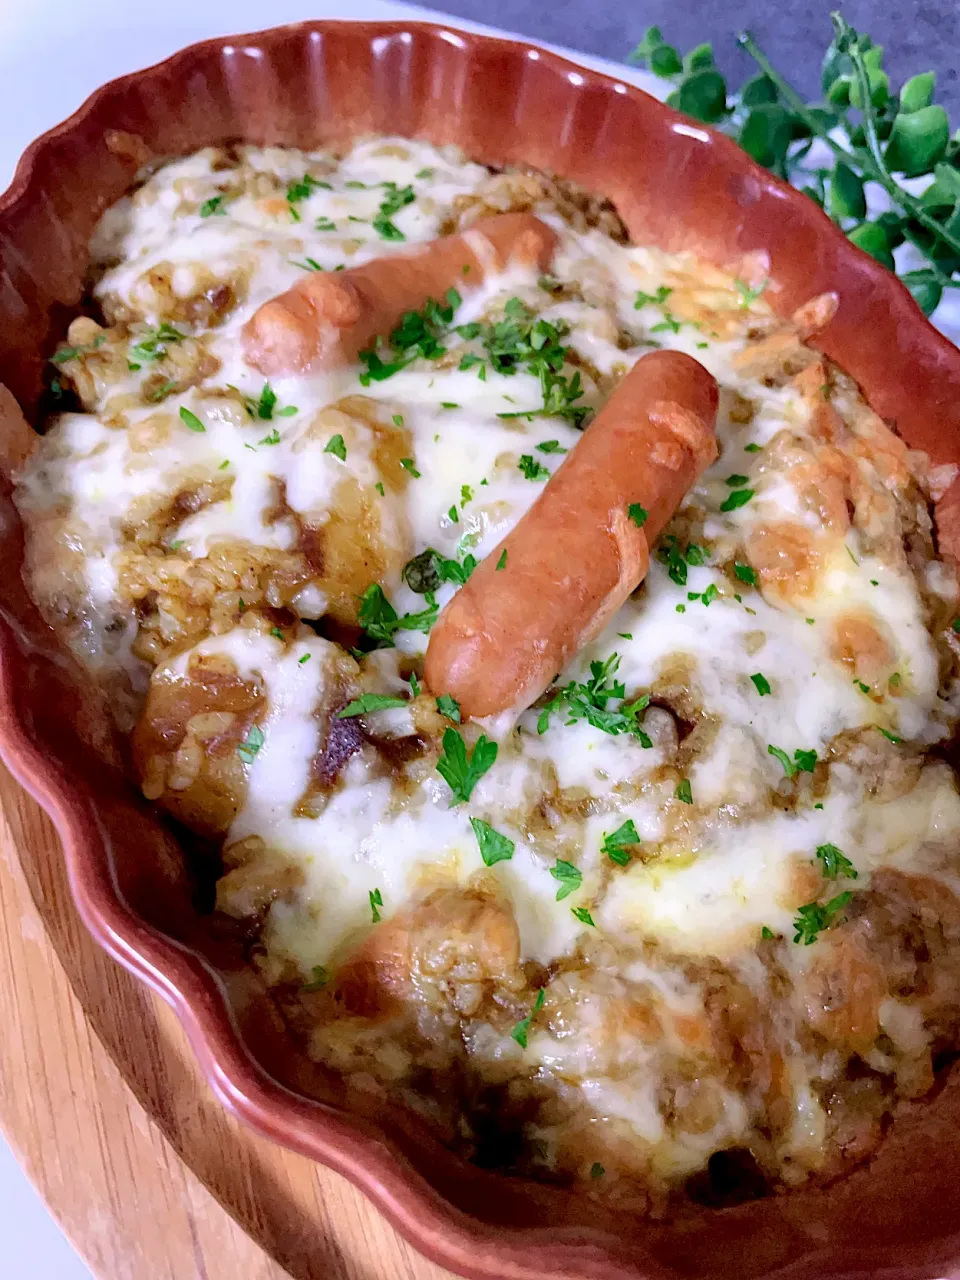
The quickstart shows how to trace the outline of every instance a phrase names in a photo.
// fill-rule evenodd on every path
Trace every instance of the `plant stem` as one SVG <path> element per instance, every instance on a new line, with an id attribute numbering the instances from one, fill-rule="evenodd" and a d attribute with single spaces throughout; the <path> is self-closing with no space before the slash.
<path id="1" fill-rule="evenodd" d="M 865 132 L 870 146 L 870 153 L 847 151 L 830 136 L 794 89 L 776 70 L 747 31 L 737 37 L 737 44 L 751 56 L 799 118 L 804 122 L 814 135 L 824 141 L 845 164 L 855 169 L 859 166 L 859 177 L 873 180 L 883 187 L 898 208 L 923 226 L 960 257 L 960 240 L 947 231 L 939 222 L 928 213 L 921 203 L 904 190 L 888 172 L 883 161 L 873 121 L 868 108 L 863 111 Z M 858 71 L 858 83 L 863 100 L 869 104 L 869 83 L 862 84 L 860 78 L 867 79 L 862 67 L 853 59 L 854 66 Z"/>

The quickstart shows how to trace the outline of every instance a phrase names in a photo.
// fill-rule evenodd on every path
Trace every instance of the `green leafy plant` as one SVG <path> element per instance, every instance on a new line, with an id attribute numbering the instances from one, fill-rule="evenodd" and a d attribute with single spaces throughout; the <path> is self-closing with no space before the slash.
<path id="1" fill-rule="evenodd" d="M 955 275 L 960 265 L 960 132 L 952 135 L 946 110 L 934 102 L 935 76 L 931 71 L 910 77 L 896 92 L 883 65 L 883 48 L 833 12 L 834 35 L 823 59 L 820 101 L 807 103 L 748 32 L 737 37 L 737 42 L 753 59 L 759 71 L 732 93 L 715 65 L 711 46 L 703 43 L 683 56 L 651 26 L 629 58 L 674 83 L 668 104 L 731 135 L 757 162 L 798 186 L 822 207 L 854 243 L 893 271 L 893 251 L 905 242 L 914 246 L 926 264 L 899 273 L 924 313 L 930 314 L 940 302 L 944 288 L 960 285 Z M 871 183 L 883 189 L 890 208 L 868 217 L 865 187 Z M 930 179 L 918 196 L 910 179 Z"/>

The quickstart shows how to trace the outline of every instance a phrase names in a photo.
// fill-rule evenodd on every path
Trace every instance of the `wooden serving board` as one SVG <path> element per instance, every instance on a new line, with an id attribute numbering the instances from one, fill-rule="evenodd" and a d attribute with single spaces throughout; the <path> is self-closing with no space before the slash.
<path id="1" fill-rule="evenodd" d="M 168 1006 L 108 958 L 91 940 L 73 909 L 57 838 L 47 817 L 0 766 L 0 1003 L 6 1018 L 0 1042 L 0 1123 L 30 1178 L 98 1280 L 430 1280 L 451 1280 L 450 1273 L 418 1256 L 344 1178 L 247 1131 L 218 1104 L 202 1078 L 180 1026 Z"/>

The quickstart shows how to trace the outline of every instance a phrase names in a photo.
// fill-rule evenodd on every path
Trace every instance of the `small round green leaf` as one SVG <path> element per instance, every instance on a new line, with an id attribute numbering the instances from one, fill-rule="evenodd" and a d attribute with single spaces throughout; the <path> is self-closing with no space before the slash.
<path id="1" fill-rule="evenodd" d="M 930 105 L 932 101 L 936 78 L 934 72 L 926 72 L 914 76 L 904 83 L 900 92 L 900 111 L 906 113 L 911 113 Z"/>
<path id="2" fill-rule="evenodd" d="M 885 153 L 885 160 L 888 167 L 909 177 L 913 177 L 930 172 L 945 152 L 949 139 L 949 121 L 945 110 L 937 105 L 931 105 L 907 114 L 899 114 L 896 118 Z"/>
<path id="3" fill-rule="evenodd" d="M 688 73 L 715 66 L 712 47 L 711 43 L 702 43 L 689 51 L 683 58 L 683 68 Z"/>
<path id="4" fill-rule="evenodd" d="M 935 181 L 921 194 L 920 200 L 927 209 L 952 209 L 960 199 L 960 172 L 948 163 L 937 163 L 934 168 Z"/>
<path id="5" fill-rule="evenodd" d="M 650 70 L 661 77 L 668 78 L 682 71 L 683 67 L 678 51 L 674 47 L 664 43 L 658 45 L 652 49 L 647 59 Z"/>
<path id="6" fill-rule="evenodd" d="M 766 75 L 761 73 L 747 80 L 740 91 L 740 98 L 743 106 L 752 107 L 776 102 L 778 97 L 775 85 Z"/>
<path id="7" fill-rule="evenodd" d="M 831 177 L 827 209 L 833 219 L 850 218 L 862 219 L 866 213 L 866 204 L 863 183 L 859 176 L 845 163 L 839 161 Z"/>
<path id="8" fill-rule="evenodd" d="M 925 270 L 918 270 L 904 274 L 901 278 L 911 293 L 921 310 L 928 316 L 936 309 L 942 297 L 943 287 L 939 280 L 934 272 Z"/>
<path id="9" fill-rule="evenodd" d="M 894 263 L 890 250 L 888 239 L 883 227 L 876 222 L 864 222 L 852 229 L 848 234 L 848 238 L 856 245 L 889 269 L 893 271 Z"/>
<path id="10" fill-rule="evenodd" d="M 682 82 L 668 100 L 669 104 L 687 115 L 708 123 L 717 122 L 726 112 L 726 81 L 715 69 L 702 69 L 693 73 Z"/>
<path id="11" fill-rule="evenodd" d="M 739 139 L 740 146 L 759 163 L 768 168 L 781 171 L 792 136 L 791 120 L 788 112 L 778 104 L 766 103 L 752 109 L 743 126 Z"/>

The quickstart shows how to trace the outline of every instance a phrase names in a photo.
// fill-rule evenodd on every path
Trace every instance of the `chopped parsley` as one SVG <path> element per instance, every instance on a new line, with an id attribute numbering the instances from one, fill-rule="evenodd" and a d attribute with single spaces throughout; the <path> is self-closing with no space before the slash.
<path id="1" fill-rule="evenodd" d="M 223 206 L 226 197 L 222 194 L 206 199 L 199 207 L 199 216 L 202 218 L 207 218 L 211 216 L 220 216 L 225 215 L 226 211 Z"/>
<path id="2" fill-rule="evenodd" d="M 183 406 L 179 408 L 179 415 L 181 420 L 187 427 L 190 430 L 197 433 L 205 433 L 205 426 L 195 413 Z"/>
<path id="3" fill-rule="evenodd" d="M 251 764 L 264 744 L 265 739 L 263 730 L 256 724 L 250 726 L 245 738 L 235 750 L 244 764 Z"/>
<path id="4" fill-rule="evenodd" d="M 453 523 L 459 523 L 459 515 L 455 504 L 448 509 L 447 517 Z"/>
<path id="5" fill-rule="evenodd" d="M 347 452 L 343 436 L 339 432 L 331 437 L 324 448 L 323 452 L 332 454 L 344 462 L 346 462 Z"/>
<path id="6" fill-rule="evenodd" d="M 303 665 L 310 660 L 312 655 L 310 653 L 306 653 L 298 659 L 298 665 Z"/>
<path id="7" fill-rule="evenodd" d="M 436 707 L 439 713 L 455 723 L 461 723 L 461 709 L 459 704 L 450 694 L 443 694 L 436 698 Z"/>
<path id="8" fill-rule="evenodd" d="M 258 441 L 259 445 L 273 446 L 279 444 L 281 438 L 278 430 L 275 426 L 269 433 Z"/>
<path id="9" fill-rule="evenodd" d="M 554 866 L 550 868 L 550 873 L 560 884 L 556 896 L 556 901 L 561 901 L 579 888 L 582 882 L 582 874 L 577 866 L 566 860 L 557 858 Z"/>
<path id="10" fill-rule="evenodd" d="M 751 442 L 744 446 L 744 452 L 753 453 L 761 451 L 762 446 L 754 442 Z"/>
<path id="11" fill-rule="evenodd" d="M 770 930 L 768 926 L 763 926 L 761 929 L 761 938 L 765 940 L 773 939 L 776 935 Z"/>
<path id="12" fill-rule="evenodd" d="M 668 575 L 678 586 L 685 586 L 687 582 L 687 566 L 702 566 L 705 562 L 707 555 L 704 549 L 696 544 L 687 544 L 685 549 L 674 535 L 668 535 L 662 539 L 658 548 L 658 558 L 667 568 Z"/>
<path id="13" fill-rule="evenodd" d="M 771 694 L 771 687 L 769 682 L 763 674 L 758 672 L 749 676 L 760 696 L 765 696 Z"/>
<path id="14" fill-rule="evenodd" d="M 311 981 L 302 985 L 300 989 L 303 992 L 316 992 L 322 990 L 330 979 L 327 970 L 322 966 L 313 966 L 312 971 L 313 977 Z"/>
<path id="15" fill-rule="evenodd" d="M 393 634 L 399 630 L 429 632 L 438 615 L 438 606 L 431 592 L 426 592 L 427 608 L 415 614 L 405 614 L 400 618 L 378 583 L 369 586 L 360 598 L 360 607 L 358 611 L 358 622 L 366 633 L 369 648 L 385 648 L 394 647 Z"/>
<path id="16" fill-rule="evenodd" d="M 384 362 L 376 348 L 361 352 L 358 356 L 367 369 L 360 376 L 361 385 L 368 386 L 372 382 L 384 381 L 420 357 L 436 360 L 447 352 L 442 343 L 453 318 L 455 308 L 460 305 L 461 298 L 455 289 L 449 289 L 445 306 L 428 297 L 421 311 L 406 312 L 389 336 L 389 345 L 392 349 L 391 358 Z"/>
<path id="17" fill-rule="evenodd" d="M 605 1172 L 604 1166 L 599 1162 L 594 1162 L 590 1170 L 590 1177 L 592 1180 L 596 1180 L 603 1176 Z"/>
<path id="18" fill-rule="evenodd" d="M 146 392 L 146 398 L 151 402 L 156 403 L 166 398 L 177 386 L 176 380 L 168 380 Z"/>
<path id="19" fill-rule="evenodd" d="M 314 227 L 317 231 L 328 232 L 337 230 L 336 224 L 327 216 L 321 215 L 315 220 Z"/>
<path id="20" fill-rule="evenodd" d="M 523 1048 L 527 1047 L 528 1035 L 533 1017 L 542 1009 L 545 1001 L 545 989 L 541 988 L 538 993 L 530 1014 L 516 1024 L 510 1033 L 511 1037 Z"/>
<path id="21" fill-rule="evenodd" d="M 837 846 L 831 843 L 827 843 L 816 848 L 816 857 L 820 861 L 824 878 L 834 880 L 840 878 L 857 879 L 858 874 L 853 864 Z"/>
<path id="22" fill-rule="evenodd" d="M 453 806 L 469 799 L 478 781 L 494 765 L 498 752 L 498 744 L 481 734 L 471 754 L 460 733 L 451 727 L 444 731 L 442 742 L 443 750 L 437 764 L 437 769 L 450 788 L 453 795 Z"/>
<path id="23" fill-rule="evenodd" d="M 421 478 L 421 474 L 415 464 L 414 459 L 410 458 L 401 458 L 400 463 L 401 467 L 409 473 L 413 478 Z"/>
<path id="24" fill-rule="evenodd" d="M 302 218 L 295 205 L 307 199 L 317 190 L 323 188 L 330 189 L 329 184 L 316 180 L 309 174 L 305 174 L 303 178 L 298 182 L 293 183 L 288 186 L 286 196 L 290 214 L 293 220 L 299 222 Z"/>
<path id="25" fill-rule="evenodd" d="M 817 754 L 815 750 L 796 750 L 792 760 L 785 750 L 768 743 L 767 753 L 774 757 L 781 763 L 786 777 L 790 778 L 801 772 L 809 772 L 813 774 L 817 760 Z"/>
<path id="26" fill-rule="evenodd" d="M 576 908 L 571 908 L 572 913 L 578 921 L 588 926 L 595 927 L 595 923 L 589 910 L 584 907 L 578 907 Z"/>
<path id="27" fill-rule="evenodd" d="M 747 308 L 755 300 L 760 297 L 767 285 L 766 279 L 753 289 L 745 282 L 739 278 L 734 280 L 734 284 L 740 297 L 739 305 L 743 308 Z"/>
<path id="28" fill-rule="evenodd" d="M 630 503 L 627 509 L 629 518 L 639 529 L 643 526 L 648 518 L 648 512 L 640 503 Z"/>
<path id="29" fill-rule="evenodd" d="M 277 402 L 277 396 L 269 382 L 265 382 L 256 406 L 256 416 L 262 420 L 271 420 L 273 416 L 273 412 Z"/>
<path id="30" fill-rule="evenodd" d="M 723 512 L 730 512 L 743 506 L 753 498 L 755 490 L 750 489 L 734 489 L 726 498 L 719 508 Z"/>
<path id="31" fill-rule="evenodd" d="M 889 741 L 895 745 L 898 745 L 902 744 L 903 738 L 880 726 L 876 726 L 881 734 Z"/>
<path id="32" fill-rule="evenodd" d="M 465 555 L 462 561 L 445 557 L 434 549 L 429 547 L 406 563 L 402 571 L 403 578 L 409 588 L 417 594 L 425 594 L 436 591 L 441 584 L 448 582 L 460 586 L 464 585 L 478 564 L 476 557 L 469 553 Z"/>
<path id="33" fill-rule="evenodd" d="M 138 342 L 130 347 L 130 354 L 134 360 L 142 364 L 156 362 L 166 356 L 169 345 L 183 341 L 186 335 L 167 323 L 162 323 L 158 328 L 148 331 Z M 94 348 L 100 344 L 100 338 L 93 343 Z M 81 348 L 75 350 L 82 351 L 85 349 Z"/>
<path id="34" fill-rule="evenodd" d="M 508 553 L 506 549 L 503 549 L 495 567 L 495 571 L 503 570 L 506 566 Z"/>
<path id="35" fill-rule="evenodd" d="M 539 379 L 543 401 L 541 409 L 497 415 L 503 419 L 561 416 L 579 427 L 589 411 L 587 407 L 575 404 L 583 395 L 580 373 L 576 371 L 569 380 L 562 370 L 569 350 L 560 340 L 568 333 L 568 325 L 563 320 L 552 323 L 536 316 L 518 297 L 512 297 L 505 304 L 503 320 L 481 329 L 484 347 L 494 371 L 509 376 L 524 368 Z"/>
<path id="36" fill-rule="evenodd" d="M 302 263 L 295 260 L 291 260 L 292 264 L 303 270 L 312 271 L 323 271 L 324 269 L 316 260 L 310 257 L 306 257 Z"/>
<path id="37" fill-rule="evenodd" d="M 372 924 L 380 923 L 382 917 L 379 909 L 383 907 L 383 901 L 381 892 L 379 887 L 369 891 L 369 902 L 371 910 Z"/>
<path id="38" fill-rule="evenodd" d="M 630 862 L 630 854 L 626 851 L 629 847 L 640 843 L 640 838 L 632 819 L 628 819 L 612 833 L 604 833 L 602 850 L 616 865 L 625 866 Z"/>
<path id="39" fill-rule="evenodd" d="M 406 704 L 405 700 L 397 697 L 372 693 L 364 693 L 358 698 L 347 704 L 336 716 L 341 719 L 350 718 L 390 708 L 402 707 Z"/>
<path id="40" fill-rule="evenodd" d="M 518 468 L 527 480 L 536 481 L 546 480 L 550 478 L 550 471 L 536 460 L 532 455 L 526 454 L 519 457 Z"/>
<path id="41" fill-rule="evenodd" d="M 758 581 L 757 573 L 750 565 L 738 562 L 734 563 L 734 573 L 737 579 L 749 585 L 756 586 Z"/>
<path id="42" fill-rule="evenodd" d="M 547 440 L 537 444 L 536 448 L 540 451 L 547 454 L 565 454 L 569 451 L 560 445 L 559 441 L 555 440 Z"/>
<path id="43" fill-rule="evenodd" d="M 734 474 L 726 477 L 726 484 L 732 488 L 733 488 L 747 484 L 749 477 L 745 475 Z"/>
<path id="44" fill-rule="evenodd" d="M 585 720 L 597 729 L 612 735 L 627 733 L 636 738 L 644 748 L 652 748 L 652 741 L 638 723 L 638 716 L 649 704 L 649 695 L 644 695 L 628 705 L 625 701 L 625 685 L 613 679 L 619 666 L 620 656 L 614 652 L 605 662 L 593 661 L 590 665 L 590 680 L 583 682 L 572 681 L 556 692 L 540 712 L 537 728 L 540 734 L 546 732 L 552 712 L 562 710 L 568 717 L 565 723 L 569 725 Z M 611 701 L 619 703 L 617 708 L 607 706 Z"/>
<path id="45" fill-rule="evenodd" d="M 692 787 L 689 779 L 682 779 L 675 789 L 674 796 L 677 800 L 689 805 L 693 805 Z"/>
<path id="46" fill-rule="evenodd" d="M 827 929 L 840 922 L 838 918 L 853 896 L 849 890 L 838 895 L 824 904 L 813 902 L 800 907 L 797 916 L 792 923 L 795 931 L 794 943 L 810 945 L 816 940 L 820 932 Z"/>
<path id="47" fill-rule="evenodd" d="M 513 856 L 515 848 L 515 843 L 497 831 L 483 820 L 471 817 L 470 822 L 476 837 L 483 862 L 487 866 L 492 866 L 501 861 L 510 860 Z"/>
<path id="48" fill-rule="evenodd" d="M 419 697 L 421 691 L 421 687 L 418 679 L 415 673 L 411 673 L 409 680 L 412 694 L 414 698 Z"/>
<path id="49" fill-rule="evenodd" d="M 469 485 L 463 484 L 461 487 L 461 506 L 465 505 L 473 499 L 473 490 Z"/>
<path id="50" fill-rule="evenodd" d="M 383 239 L 394 241 L 403 241 L 407 238 L 391 220 L 394 215 L 407 205 L 414 202 L 416 196 L 411 185 L 400 188 L 394 182 L 383 182 L 387 194 L 380 204 L 376 215 L 373 220 L 373 227 Z"/>
<path id="51" fill-rule="evenodd" d="M 638 310 L 647 305 L 662 305 L 667 299 L 673 291 L 670 287 L 660 285 L 655 295 L 651 295 L 642 291 L 637 291 L 634 303 L 634 309 Z"/>

